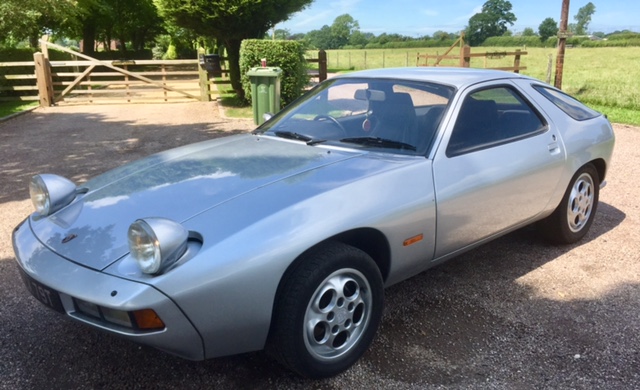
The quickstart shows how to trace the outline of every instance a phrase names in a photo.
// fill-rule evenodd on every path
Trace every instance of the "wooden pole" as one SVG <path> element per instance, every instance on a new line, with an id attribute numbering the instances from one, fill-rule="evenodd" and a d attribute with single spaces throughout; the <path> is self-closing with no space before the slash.
<path id="1" fill-rule="evenodd" d="M 460 66 L 461 67 L 469 68 L 470 66 L 470 58 L 471 50 L 470 46 L 466 45 L 465 44 L 462 48 L 461 46 Z"/>
<path id="2" fill-rule="evenodd" d="M 201 101 L 211 101 L 210 89 L 209 76 L 207 71 L 201 64 L 205 61 L 204 59 L 205 49 L 201 47 L 198 50 L 198 59 L 199 59 L 197 67 L 199 76 L 200 98 Z"/>
<path id="3" fill-rule="evenodd" d="M 556 61 L 556 70 L 554 84 L 555 87 L 561 89 L 562 85 L 563 72 L 565 51 L 566 47 L 567 29 L 568 26 L 569 0 L 563 0 L 561 14 L 560 29 L 558 35 L 559 38 L 558 43 L 558 51 Z"/>
<path id="4" fill-rule="evenodd" d="M 521 50 L 517 49 L 516 52 L 514 60 L 514 71 L 515 73 L 519 73 L 520 71 Z"/>
<path id="5" fill-rule="evenodd" d="M 325 50 L 320 50 L 318 53 L 318 58 L 319 78 L 319 82 L 321 82 L 327 79 L 328 75 L 327 74 L 327 55 Z"/>
<path id="6" fill-rule="evenodd" d="M 48 107 L 53 105 L 54 101 L 51 76 L 49 69 L 49 64 L 43 53 L 34 53 L 34 59 L 35 69 L 40 105 L 42 107 Z"/>

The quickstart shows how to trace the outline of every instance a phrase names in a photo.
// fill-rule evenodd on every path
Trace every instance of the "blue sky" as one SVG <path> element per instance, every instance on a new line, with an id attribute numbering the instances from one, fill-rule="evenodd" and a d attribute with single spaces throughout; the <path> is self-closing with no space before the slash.
<path id="1" fill-rule="evenodd" d="M 306 9 L 293 15 L 288 21 L 278 24 L 275 28 L 285 28 L 294 33 L 303 33 L 320 28 L 324 25 L 331 25 L 337 16 L 348 13 L 359 23 L 361 31 L 378 35 L 384 32 L 413 36 L 429 35 L 438 30 L 454 33 L 463 29 L 471 16 L 480 11 L 482 6 L 486 0 L 447 0 L 441 1 L 419 0 L 316 0 Z M 591 0 L 597 8 L 588 27 L 589 32 L 609 32 L 625 29 L 640 31 L 640 0 Z M 546 18 L 551 17 L 559 23 L 561 11 L 562 0 L 511 0 L 512 10 L 518 19 L 510 29 L 515 32 L 521 31 L 529 26 L 537 32 L 539 24 Z M 570 4 L 569 23 L 574 22 L 573 16 L 577 14 L 578 9 L 587 4 L 589 0 L 572 0 Z"/>

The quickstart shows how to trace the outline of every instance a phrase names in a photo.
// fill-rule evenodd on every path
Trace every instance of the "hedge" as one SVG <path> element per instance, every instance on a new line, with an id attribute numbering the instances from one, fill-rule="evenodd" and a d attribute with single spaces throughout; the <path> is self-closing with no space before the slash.
<path id="1" fill-rule="evenodd" d="M 296 41 L 276 40 L 262 40 L 252 39 L 242 41 L 240 52 L 240 71 L 242 75 L 242 83 L 246 99 L 251 102 L 251 85 L 250 78 L 245 74 L 252 68 L 261 65 L 261 59 L 266 58 L 268 67 L 278 67 L 282 69 L 281 84 L 281 104 L 283 107 L 290 103 L 301 95 L 309 80 L 307 73 L 307 62 L 304 56 L 304 49 L 302 44 Z"/>

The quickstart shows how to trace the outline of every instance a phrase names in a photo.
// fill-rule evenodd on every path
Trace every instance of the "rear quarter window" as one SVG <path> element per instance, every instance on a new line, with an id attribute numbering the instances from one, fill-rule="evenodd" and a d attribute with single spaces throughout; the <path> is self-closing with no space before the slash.
<path id="1" fill-rule="evenodd" d="M 601 115 L 599 112 L 591 109 L 572 97 L 558 90 L 546 86 L 538 85 L 533 85 L 533 88 L 550 101 L 561 110 L 574 119 L 579 121 L 591 119 Z"/>

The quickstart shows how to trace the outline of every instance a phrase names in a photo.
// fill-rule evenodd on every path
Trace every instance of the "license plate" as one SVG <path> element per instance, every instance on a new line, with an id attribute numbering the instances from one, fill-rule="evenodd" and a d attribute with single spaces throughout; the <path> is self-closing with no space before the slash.
<path id="1" fill-rule="evenodd" d="M 20 268 L 20 273 L 25 284 L 28 289 L 34 297 L 40 301 L 40 302 L 58 312 L 65 313 L 64 307 L 63 306 L 58 292 L 50 288 L 35 280 L 29 276 Z"/>

